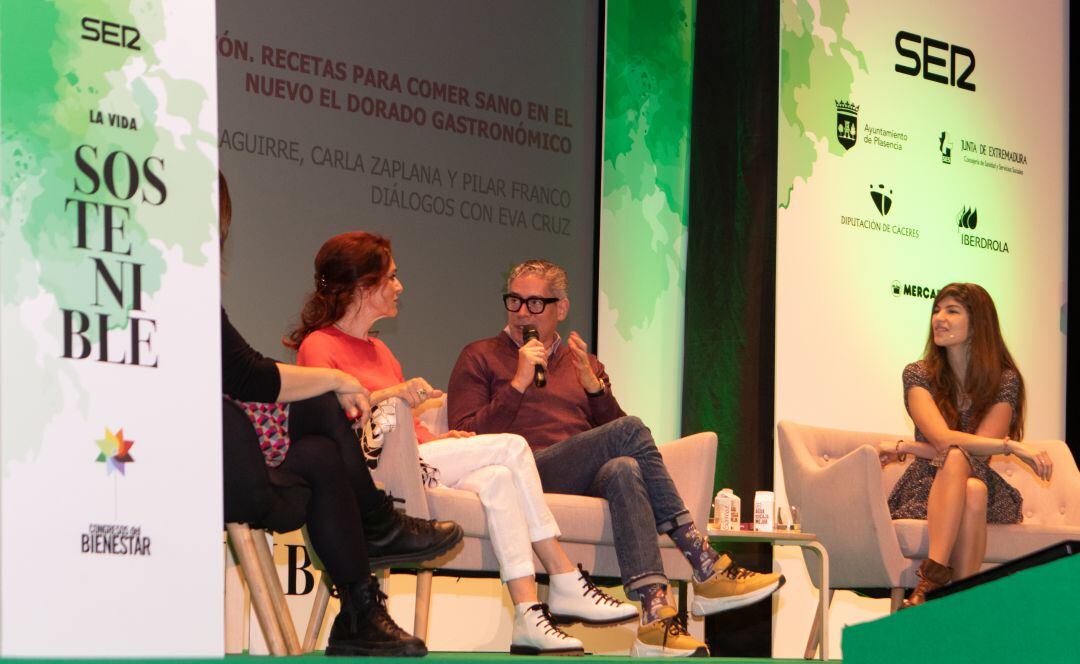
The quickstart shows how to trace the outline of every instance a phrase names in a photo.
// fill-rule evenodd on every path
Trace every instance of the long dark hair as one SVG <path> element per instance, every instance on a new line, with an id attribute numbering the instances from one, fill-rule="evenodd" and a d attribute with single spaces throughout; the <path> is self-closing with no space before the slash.
<path id="1" fill-rule="evenodd" d="M 949 366 L 945 349 L 934 344 L 932 316 L 923 359 L 928 370 L 933 396 L 940 411 L 950 428 L 959 428 L 957 404 L 961 393 L 966 392 L 972 403 L 971 424 L 975 428 L 992 405 L 1001 384 L 1004 370 L 1012 370 L 1017 374 L 1019 386 L 1017 404 L 1010 426 L 1009 437 L 1022 441 L 1025 412 L 1025 391 L 1023 379 L 1003 339 L 996 308 L 989 294 L 981 286 L 971 283 L 950 283 L 939 291 L 934 301 L 932 310 L 937 308 L 943 299 L 951 297 L 958 301 L 968 313 L 970 350 L 964 385 L 960 386 L 958 378 Z"/>
<path id="2" fill-rule="evenodd" d="M 391 240 L 377 234 L 355 231 L 333 236 L 323 244 L 315 257 L 315 289 L 307 297 L 302 308 L 300 324 L 282 340 L 287 347 L 297 349 L 309 333 L 333 324 L 344 316 L 358 289 L 366 289 L 376 285 L 388 274 L 391 262 Z"/>

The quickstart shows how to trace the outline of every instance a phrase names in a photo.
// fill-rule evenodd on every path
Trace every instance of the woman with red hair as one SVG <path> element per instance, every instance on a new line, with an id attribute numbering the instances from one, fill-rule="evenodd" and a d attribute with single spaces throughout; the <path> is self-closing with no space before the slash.
<path id="1" fill-rule="evenodd" d="M 612 624 L 637 618 L 637 608 L 617 600 L 599 590 L 582 570 L 574 568 L 558 541 L 560 530 L 546 504 L 532 452 L 522 437 L 510 433 L 478 435 L 454 430 L 440 438 L 416 422 L 421 458 L 435 470 L 437 481 L 451 487 L 475 492 L 483 505 L 493 548 L 514 606 L 515 615 L 511 653 L 582 655 L 584 645 L 558 628 L 555 622 L 584 622 L 590 624 Z M 340 369 L 356 377 L 370 391 L 373 406 L 397 396 L 413 407 L 443 394 L 422 378 L 405 379 L 401 366 L 386 344 L 370 333 L 378 319 L 396 317 L 402 289 L 388 239 L 374 234 L 351 232 L 332 237 L 320 249 L 315 260 L 315 288 L 304 304 L 299 327 L 288 336 L 285 344 L 298 349 L 297 361 L 300 365 Z M 550 576 L 549 608 L 538 601 L 533 558 L 534 551 Z"/>
<path id="2" fill-rule="evenodd" d="M 370 407 L 367 391 L 357 379 L 342 371 L 290 365 L 265 357 L 249 345 L 221 309 L 223 503 L 225 520 L 285 532 L 307 525 L 312 546 L 333 582 L 342 606 L 329 633 L 326 655 L 398 657 L 427 655 L 425 642 L 402 630 L 392 619 L 371 567 L 406 561 L 424 561 L 439 556 L 462 540 L 463 532 L 457 523 L 418 520 L 396 511 L 391 497 L 376 488 L 351 430 L 350 420 L 366 427 Z M 231 220 L 231 200 L 225 178 L 219 174 L 220 240 L 223 249 Z M 289 499 L 299 493 L 303 499 Z"/>
<path id="3" fill-rule="evenodd" d="M 920 605 L 929 591 L 979 571 L 986 549 L 986 523 L 1019 523 L 1022 519 L 1020 494 L 988 465 L 990 455 L 1012 454 L 1032 468 L 1041 480 L 1049 481 L 1053 466 L 1048 454 L 1022 442 L 1024 421 L 1025 391 L 1023 379 L 1003 339 L 995 305 L 986 290 L 973 283 L 951 283 L 940 290 L 933 303 L 929 334 L 922 360 L 906 365 L 903 376 L 905 406 L 915 425 L 915 441 L 881 442 L 880 449 L 883 465 L 912 453 L 917 457 L 897 483 L 888 500 L 892 519 L 926 519 L 929 532 L 929 555 L 917 572 L 921 580 L 904 606 Z"/>

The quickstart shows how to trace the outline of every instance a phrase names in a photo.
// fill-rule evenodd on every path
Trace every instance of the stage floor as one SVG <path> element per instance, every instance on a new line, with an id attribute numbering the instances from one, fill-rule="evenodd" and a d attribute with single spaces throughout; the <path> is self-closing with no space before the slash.
<path id="1" fill-rule="evenodd" d="M 389 662 L 401 663 L 411 661 L 421 664 L 464 664 L 474 662 L 489 664 L 509 663 L 524 664 L 554 663 L 570 664 L 577 658 L 557 657 L 537 657 L 515 656 L 505 653 L 432 652 L 425 658 L 380 658 L 374 657 L 352 658 L 325 658 L 321 651 L 302 656 L 282 658 L 273 658 L 268 656 L 228 655 L 222 660 L 227 664 L 239 664 L 253 662 L 301 661 L 308 662 L 322 661 L 327 663 L 353 661 L 374 664 Z M 157 664 L 203 664 L 218 660 L 206 659 L 80 659 L 76 660 L 38 659 L 3 659 L 2 662 L 34 664 L 45 662 L 71 662 L 75 664 L 133 664 L 137 662 L 153 662 Z M 806 663 L 804 659 L 730 658 L 712 658 L 707 661 L 724 662 L 734 664 L 781 663 Z M 604 662 L 630 662 L 629 656 L 602 656 L 586 655 L 583 659 L 589 663 Z M 634 662 L 654 661 L 671 663 L 672 659 L 662 658 L 633 659 Z M 836 663 L 841 660 L 829 660 Z"/>

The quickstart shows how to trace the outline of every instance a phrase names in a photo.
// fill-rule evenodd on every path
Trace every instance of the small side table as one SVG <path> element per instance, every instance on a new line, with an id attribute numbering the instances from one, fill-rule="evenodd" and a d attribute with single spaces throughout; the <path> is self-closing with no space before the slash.
<path id="1" fill-rule="evenodd" d="M 828 659 L 828 648 L 827 637 L 828 633 L 829 585 L 829 565 L 827 551 L 814 534 L 801 532 L 783 531 L 772 532 L 719 530 L 710 525 L 708 529 L 709 542 L 766 542 L 775 545 L 795 546 L 816 551 L 818 555 L 821 583 L 819 593 L 819 601 L 815 621 L 817 641 L 820 645 L 820 654 L 823 661 Z M 805 659 L 813 659 L 813 651 L 808 646 Z M 810 643 L 814 642 L 815 631 L 811 632 Z"/>

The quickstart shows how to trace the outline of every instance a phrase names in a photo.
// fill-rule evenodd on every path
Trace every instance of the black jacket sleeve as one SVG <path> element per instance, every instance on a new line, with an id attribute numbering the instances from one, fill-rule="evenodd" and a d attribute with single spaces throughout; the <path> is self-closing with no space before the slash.
<path id="1" fill-rule="evenodd" d="M 222 388 L 224 394 L 241 401 L 264 402 L 275 402 L 280 392 L 281 384 L 280 374 L 275 361 L 262 355 L 249 345 L 230 322 L 224 309 L 221 309 L 221 322 Z"/>

